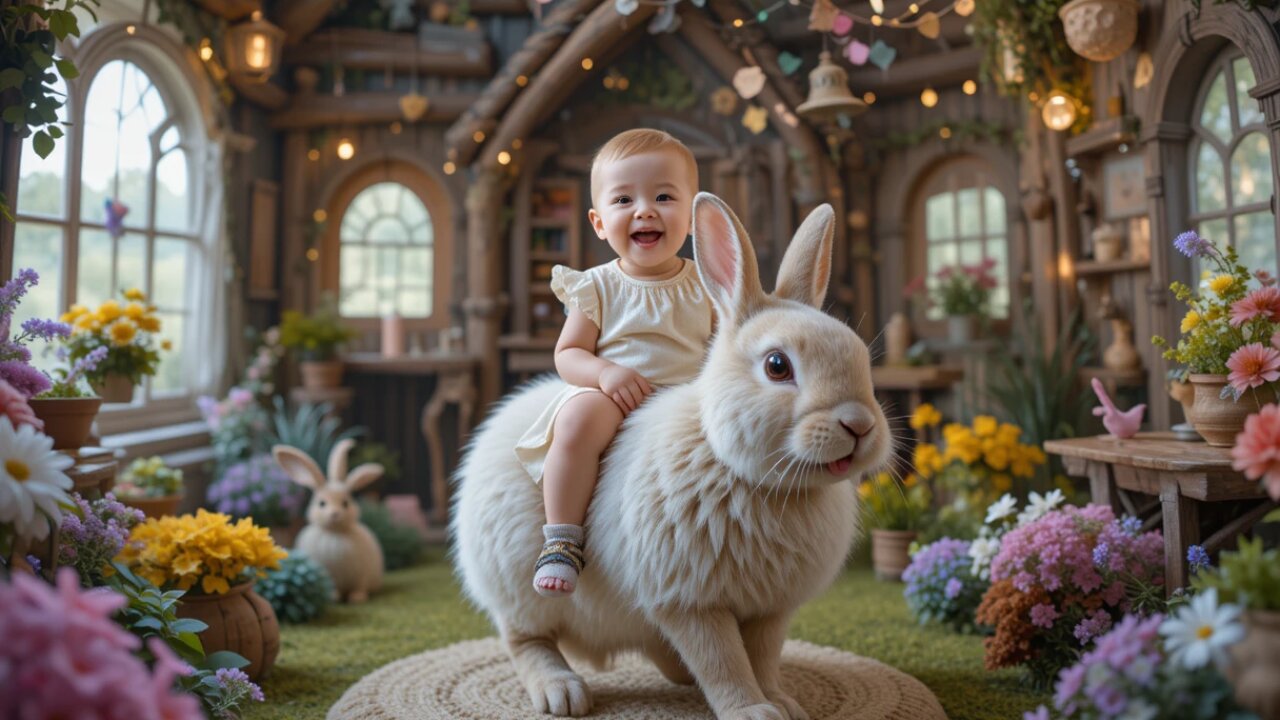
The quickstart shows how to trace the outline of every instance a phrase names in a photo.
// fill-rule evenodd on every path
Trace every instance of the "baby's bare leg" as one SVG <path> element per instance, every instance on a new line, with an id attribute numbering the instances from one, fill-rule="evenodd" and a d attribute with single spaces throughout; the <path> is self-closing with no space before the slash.
<path id="1" fill-rule="evenodd" d="M 601 393 L 586 393 L 570 399 L 556 416 L 552 443 L 545 462 L 542 482 L 547 524 L 582 526 L 598 477 L 600 457 L 614 437 L 624 417 L 613 401 Z M 542 577 L 535 582 L 539 588 L 557 593 L 570 593 L 574 587 L 573 582 L 553 577 Z"/>

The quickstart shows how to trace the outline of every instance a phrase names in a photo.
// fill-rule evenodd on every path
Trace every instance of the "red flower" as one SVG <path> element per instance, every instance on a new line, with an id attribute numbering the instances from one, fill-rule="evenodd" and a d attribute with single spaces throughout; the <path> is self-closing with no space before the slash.
<path id="1" fill-rule="evenodd" d="M 35 416 L 27 401 L 26 396 L 4 380 L 0 379 L 0 416 L 8 417 L 16 430 L 21 424 L 28 424 L 38 431 L 43 431 L 44 424 L 42 420 Z"/>
<path id="2" fill-rule="evenodd" d="M 1233 457 L 1233 468 L 1244 473 L 1250 479 L 1262 479 L 1268 493 L 1274 499 L 1280 502 L 1280 406 L 1269 404 L 1247 418 L 1242 432 L 1238 434 L 1231 452 Z"/>

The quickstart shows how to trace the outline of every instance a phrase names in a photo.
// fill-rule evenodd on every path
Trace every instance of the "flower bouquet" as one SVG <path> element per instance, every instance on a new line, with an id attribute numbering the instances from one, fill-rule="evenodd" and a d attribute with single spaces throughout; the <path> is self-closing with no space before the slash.
<path id="1" fill-rule="evenodd" d="M 200 509 L 195 515 L 149 519 L 136 527 L 119 558 L 137 574 L 161 588 L 189 590 L 194 587 L 206 594 L 225 594 L 235 585 L 265 576 L 267 570 L 276 569 L 286 553 L 273 542 L 265 529 L 255 526 L 248 517 L 233 523 L 229 516 Z"/>
<path id="2" fill-rule="evenodd" d="M 949 319 L 950 340 L 957 343 L 971 341 L 977 320 L 991 316 L 991 293 L 1000 284 L 991 273 L 997 263 L 992 259 L 988 258 L 975 265 L 957 265 L 940 268 L 930 276 L 919 276 L 904 287 L 904 296 L 909 299 L 919 294 L 924 294 L 931 314 L 936 310 Z"/>
<path id="3" fill-rule="evenodd" d="M 183 496 L 183 471 L 168 467 L 159 456 L 148 458 L 137 458 L 123 471 L 120 482 L 115 486 L 115 493 L 124 503 L 140 510 L 148 517 L 160 517 L 174 514 Z"/>
<path id="4" fill-rule="evenodd" d="M 124 303 L 110 298 L 93 311 L 82 305 L 74 305 L 61 317 L 62 321 L 72 325 L 71 336 L 65 341 L 72 361 L 81 359 L 102 348 L 106 348 L 106 355 L 86 376 L 99 395 L 109 402 L 130 402 L 134 388 L 143 378 L 156 374 L 160 361 L 160 350 L 171 350 L 170 341 L 157 339 L 162 323 L 155 314 L 157 306 L 148 304 L 145 293 L 135 288 L 123 291 Z"/>
<path id="5" fill-rule="evenodd" d="M 857 486 L 866 525 L 871 528 L 873 562 L 877 576 L 884 580 L 898 580 L 909 563 L 908 550 L 930 508 L 930 492 L 915 474 L 908 474 L 900 484 L 887 472 L 881 472 L 864 480 Z"/>

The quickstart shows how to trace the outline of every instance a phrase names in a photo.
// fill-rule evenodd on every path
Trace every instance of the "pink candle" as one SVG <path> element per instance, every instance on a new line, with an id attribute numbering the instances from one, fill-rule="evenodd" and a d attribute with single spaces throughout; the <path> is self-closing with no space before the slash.
<path id="1" fill-rule="evenodd" d="M 383 316 L 381 320 L 381 353 L 383 357 L 401 357 L 404 353 L 404 329 L 403 318 L 395 313 Z"/>

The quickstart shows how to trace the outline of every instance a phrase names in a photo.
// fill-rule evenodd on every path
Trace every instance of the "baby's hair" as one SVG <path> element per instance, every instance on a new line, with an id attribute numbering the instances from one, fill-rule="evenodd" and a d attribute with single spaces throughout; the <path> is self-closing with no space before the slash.
<path id="1" fill-rule="evenodd" d="M 598 175 L 599 168 L 608 163 L 645 153 L 666 149 L 673 150 L 682 156 L 688 165 L 692 184 L 691 191 L 696 191 L 698 184 L 698 172 L 696 160 L 687 146 L 675 137 L 664 131 L 646 128 L 640 128 L 622 132 L 609 140 L 598 150 L 592 162 L 590 182 L 592 200 L 596 199 L 600 191 Z"/>

